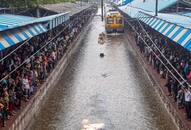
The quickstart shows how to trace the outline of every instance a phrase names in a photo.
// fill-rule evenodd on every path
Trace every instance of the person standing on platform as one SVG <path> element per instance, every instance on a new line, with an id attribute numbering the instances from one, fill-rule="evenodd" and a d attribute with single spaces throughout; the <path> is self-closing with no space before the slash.
<path id="1" fill-rule="evenodd" d="M 185 88 L 185 105 L 187 117 L 187 119 L 191 120 L 191 90 L 189 86 L 186 90 Z"/>

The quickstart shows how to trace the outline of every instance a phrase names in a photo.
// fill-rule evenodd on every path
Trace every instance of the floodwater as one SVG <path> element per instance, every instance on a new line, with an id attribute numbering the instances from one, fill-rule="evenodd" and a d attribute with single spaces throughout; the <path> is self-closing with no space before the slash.
<path id="1" fill-rule="evenodd" d="M 38 116 L 34 120 L 29 130 L 94 130 L 98 129 L 103 130 L 176 130 L 176 128 L 168 114 L 159 99 L 146 75 L 137 59 L 137 55 L 128 43 L 127 39 L 125 35 L 115 35 L 109 36 L 106 44 L 102 45 L 98 44 L 98 37 L 100 33 L 104 31 L 104 25 L 101 21 L 100 17 L 96 16 L 88 27 L 88 31 L 83 38 L 67 69 L 63 74 L 58 83 L 47 97 L 45 103 L 42 107 Z M 98 55 L 103 52 L 106 56 L 102 58 Z"/>

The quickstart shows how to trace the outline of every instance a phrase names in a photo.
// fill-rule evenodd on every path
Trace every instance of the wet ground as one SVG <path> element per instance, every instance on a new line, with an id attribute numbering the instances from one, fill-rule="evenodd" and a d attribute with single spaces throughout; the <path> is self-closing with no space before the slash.
<path id="1" fill-rule="evenodd" d="M 100 17 L 96 16 L 90 25 L 87 33 L 76 52 L 67 69 L 63 74 L 60 80 L 48 97 L 43 106 L 38 117 L 37 116 L 30 129 L 33 130 L 81 130 L 83 126 L 102 127 L 102 130 L 176 130 L 176 128 L 157 96 L 141 65 L 138 61 L 136 54 L 128 43 L 124 35 L 117 35 L 108 36 L 108 41 L 103 45 L 98 44 L 98 37 L 100 33 L 104 31 L 104 25 L 101 21 Z M 99 54 L 103 52 L 106 57 L 100 58 Z"/>

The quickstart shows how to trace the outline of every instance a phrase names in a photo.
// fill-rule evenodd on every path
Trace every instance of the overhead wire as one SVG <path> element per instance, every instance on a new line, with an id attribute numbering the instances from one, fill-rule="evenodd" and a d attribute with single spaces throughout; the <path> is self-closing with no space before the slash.
<path id="1" fill-rule="evenodd" d="M 142 29 L 150 40 L 153 44 L 157 50 L 158 50 L 161 55 L 167 62 L 178 75 L 184 82 L 185 80 L 183 77 L 171 63 L 161 51 L 156 44 L 152 39 L 150 35 L 148 33 L 140 22 L 138 18 L 137 20 Z M 189 85 L 189 84 L 187 81 L 188 85 Z"/>
<path id="2" fill-rule="evenodd" d="M 16 51 L 24 45 L 26 44 L 24 43 L 26 43 L 32 39 L 33 38 L 30 38 L 28 39 L 23 43 L 17 47 L 5 56 L 4 57 L 0 59 L 0 63 L 6 59 Z M 79 18 L 73 18 L 75 19 L 73 20 L 77 19 Z M 76 21 L 77 21 L 78 20 L 76 20 Z"/>
<path id="3" fill-rule="evenodd" d="M 22 63 L 13 70 L 10 72 L 0 80 L 0 82 L 1 82 L 13 73 L 21 67 L 29 60 L 34 56 L 40 51 L 44 48 L 49 44 L 56 38 L 64 31 L 65 31 L 65 29 L 61 31 L 55 36 L 44 45 L 33 54 L 22 62 Z"/>
<path id="4" fill-rule="evenodd" d="M 127 20 L 126 19 L 127 22 L 138 36 L 139 36 L 144 43 L 145 45 L 149 47 L 149 50 L 150 48 L 152 52 L 156 57 L 164 66 L 168 71 L 178 82 L 182 87 L 184 83 L 182 83 L 186 81 L 183 81 L 183 82 L 178 79 L 174 74 L 166 65 L 161 59 L 155 52 L 153 49 L 153 48 L 150 47 L 144 39 L 136 30 L 131 23 Z"/>
<path id="5" fill-rule="evenodd" d="M 183 81 L 183 82 L 180 81 L 176 79 L 178 79 L 166 65 L 161 59 L 160 59 L 161 58 L 156 55 L 160 61 L 165 67 L 165 68 L 169 69 L 168 70 L 173 76 L 178 82 L 179 81 L 180 85 L 181 85 L 181 86 L 185 83 L 190 86 L 190 85 L 187 80 L 183 78 L 183 77 L 177 70 L 170 62 L 166 57 L 167 56 L 163 56 L 165 55 L 163 54 L 155 43 L 146 31 L 140 22 L 138 18 L 134 18 L 133 20 L 130 19 L 130 21 L 134 21 L 138 21 L 139 24 L 145 33 L 146 33 L 147 37 L 149 37 L 149 38 L 155 47 L 159 52 L 162 56 L 172 68 L 178 75 Z M 137 32 L 138 34 L 138 35 L 140 34 L 136 31 L 137 30 L 133 28 L 133 27 L 128 20 L 126 20 L 128 18 L 124 17 L 125 19 L 129 24 L 133 29 L 133 30 Z M 141 36 L 141 38 L 148 47 L 153 51 L 152 47 L 151 49 L 150 46 L 148 44 L 147 45 L 145 41 Z M 118 10 L 121 12 L 119 9 Z"/>
<path id="6" fill-rule="evenodd" d="M 22 63 L 13 70 L 7 74 L 7 75 L 0 79 L 0 83 L 1 82 L 11 75 L 12 74 L 26 63 L 27 63 L 28 59 L 29 60 L 34 56 L 40 51 L 44 48 L 54 40 L 63 32 L 64 32 L 66 28 L 70 27 L 70 24 L 67 24 L 62 31 L 58 32 L 56 36 L 55 36 L 51 39 L 44 45 L 33 54 L 22 62 Z M 74 22 L 79 20 L 75 20 L 78 18 L 73 18 L 75 19 L 71 22 L 74 23 L 76 23 Z"/>
<path id="7" fill-rule="evenodd" d="M 6 55 L 4 56 L 0 59 L 0 64 L 2 62 L 10 56 L 19 49 L 32 39 L 33 38 L 30 38 L 25 41 L 20 45 Z M 76 17 L 74 20 L 77 19 Z"/>
<path id="8" fill-rule="evenodd" d="M 26 43 L 32 39 L 33 38 L 30 38 L 23 43 L 17 47 L 5 56 L 4 57 L 0 59 L 0 63 L 10 56 L 11 55 L 20 48 L 24 45 L 26 44 L 24 43 Z"/>

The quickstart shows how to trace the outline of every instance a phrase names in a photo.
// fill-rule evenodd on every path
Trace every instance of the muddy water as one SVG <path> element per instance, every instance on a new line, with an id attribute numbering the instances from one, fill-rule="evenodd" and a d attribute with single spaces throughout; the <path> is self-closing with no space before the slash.
<path id="1" fill-rule="evenodd" d="M 153 89 L 149 80 L 144 72 L 140 63 L 138 62 L 137 57 L 133 50 L 126 40 L 125 36 L 121 35 L 116 35 L 108 36 L 107 42 L 103 45 L 98 44 L 98 37 L 100 33 L 104 31 L 104 24 L 101 22 L 100 17 L 96 16 L 88 28 L 89 28 L 67 69 L 63 74 L 58 83 L 47 98 L 39 114 L 36 118 L 30 129 L 33 130 L 79 130 L 83 127 L 89 127 L 85 130 L 95 127 L 100 128 L 103 130 L 176 130 L 175 126 L 168 115 Z M 106 57 L 100 58 L 99 54 L 103 52 Z"/>

